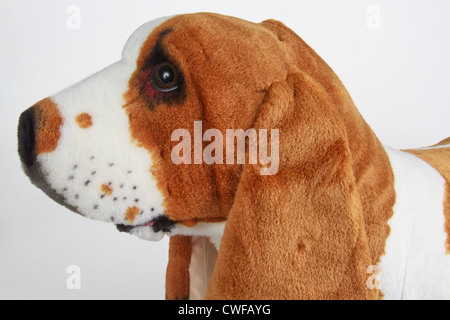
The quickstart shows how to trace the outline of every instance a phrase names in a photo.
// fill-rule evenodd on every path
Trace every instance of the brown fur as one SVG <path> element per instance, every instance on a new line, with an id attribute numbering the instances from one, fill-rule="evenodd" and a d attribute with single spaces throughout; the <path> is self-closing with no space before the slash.
<path id="1" fill-rule="evenodd" d="M 166 274 L 166 299 L 171 300 L 185 300 L 189 299 L 189 269 L 191 254 L 191 236 L 174 236 L 170 238 L 169 255 L 169 259 Z"/>
<path id="2" fill-rule="evenodd" d="M 36 109 L 35 110 L 36 124 L 35 132 L 36 130 L 36 154 L 39 155 L 40 154 L 54 151 L 57 147 L 60 136 L 60 128 L 63 124 L 63 121 L 57 106 L 49 97 L 35 104 L 32 108 Z"/>
<path id="3" fill-rule="evenodd" d="M 92 118 L 89 114 L 85 113 L 80 113 L 76 118 L 76 122 L 78 123 L 79 127 L 85 129 L 90 127 L 93 125 Z"/>
<path id="4" fill-rule="evenodd" d="M 450 137 L 448 138 L 447 138 L 432 146 L 432 147 L 439 146 L 449 145 L 450 143 Z"/>
<path id="5" fill-rule="evenodd" d="M 447 242 L 446 240 L 447 253 L 450 254 L 450 165 L 450 147 L 445 148 L 427 149 L 419 149 L 403 150 L 414 155 L 429 163 L 431 165 L 443 176 L 446 181 L 444 201 L 443 206 L 444 206 L 445 224 L 445 230 L 447 234 Z M 433 146 L 434 147 L 438 146 L 442 146 L 450 144 L 450 138 L 448 138 Z"/>
<path id="6" fill-rule="evenodd" d="M 130 81 L 130 89 L 125 98 L 133 137 L 152 153 L 155 166 L 152 170 L 166 199 L 167 214 L 171 219 L 181 222 L 228 218 L 219 256 L 209 285 L 208 298 L 223 299 L 300 299 L 352 299 L 379 298 L 379 291 L 366 288 L 367 267 L 379 261 L 389 229 L 386 221 L 391 217 L 395 196 L 389 161 L 382 146 L 358 112 L 344 86 L 324 61 L 295 34 L 279 22 L 271 20 L 256 24 L 234 18 L 211 14 L 197 14 L 173 17 L 155 29 L 142 47 L 137 70 Z M 260 176 L 258 165 L 173 165 L 170 156 L 175 143 L 170 140 L 173 130 L 183 128 L 192 131 L 195 120 L 203 120 L 203 129 L 216 128 L 225 133 L 225 129 L 280 129 L 280 171 L 274 176 Z M 169 105 L 162 102 L 151 108 L 142 96 L 143 67 L 157 42 L 183 72 L 185 96 L 183 101 Z M 167 275 L 169 298 L 179 297 L 186 292 L 185 283 L 171 278 L 184 274 L 190 250 L 175 250 L 174 246 L 188 248 L 187 240 L 171 239 L 170 271 Z"/>
<path id="7" fill-rule="evenodd" d="M 100 188 L 102 193 L 105 195 L 109 196 L 110 195 L 113 193 L 113 189 L 109 186 L 105 184 L 102 184 Z"/>
<path id="8" fill-rule="evenodd" d="M 135 207 L 129 207 L 126 212 L 126 218 L 131 224 L 135 219 L 137 215 L 138 215 L 141 210 L 137 207 L 133 206 Z"/>

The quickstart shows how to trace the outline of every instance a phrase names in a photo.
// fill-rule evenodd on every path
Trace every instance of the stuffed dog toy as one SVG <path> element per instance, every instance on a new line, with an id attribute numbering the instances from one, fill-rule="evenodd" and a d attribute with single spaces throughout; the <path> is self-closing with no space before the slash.
<path id="1" fill-rule="evenodd" d="M 258 24 L 212 13 L 198 13 L 155 20 L 140 27 L 127 42 L 121 60 L 89 78 L 36 104 L 21 115 L 18 128 L 18 148 L 23 167 L 32 182 L 54 200 L 83 216 L 112 223 L 120 230 L 150 241 L 170 235 L 169 260 L 166 275 L 166 298 L 171 299 L 387 299 L 450 298 L 450 138 L 428 148 L 400 152 L 383 146 L 358 111 L 345 87 L 326 63 L 290 29 L 278 21 L 270 20 Z"/>

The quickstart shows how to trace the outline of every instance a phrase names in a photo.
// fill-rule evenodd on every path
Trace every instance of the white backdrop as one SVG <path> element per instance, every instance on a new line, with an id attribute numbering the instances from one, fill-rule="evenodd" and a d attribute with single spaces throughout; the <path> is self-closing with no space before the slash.
<path id="1" fill-rule="evenodd" d="M 0 0 L 0 132 L 1 136 L 0 179 L 0 299 L 163 299 L 165 270 L 167 259 L 167 238 L 158 243 L 146 242 L 118 232 L 112 225 L 85 219 L 54 203 L 31 184 L 21 170 L 17 153 L 16 131 L 18 118 L 21 112 L 36 102 L 86 77 L 120 59 L 122 48 L 128 37 L 142 23 L 161 16 L 202 11 L 208 11 L 231 15 L 257 22 L 270 18 L 281 20 L 296 32 L 328 62 L 346 85 L 359 109 L 384 144 L 399 148 L 417 147 L 433 144 L 450 135 L 450 0 L 373 0 L 255 1 L 229 0 L 218 3 L 212 1 L 90 0 Z M 81 288 L 70 290 L 66 283 L 70 276 L 66 271 L 72 265 L 79 266 Z"/>

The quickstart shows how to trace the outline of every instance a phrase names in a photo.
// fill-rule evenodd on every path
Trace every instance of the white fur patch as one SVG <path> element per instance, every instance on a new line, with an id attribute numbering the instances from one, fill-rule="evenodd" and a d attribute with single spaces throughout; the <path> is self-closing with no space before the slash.
<path id="1" fill-rule="evenodd" d="M 147 39 L 151 32 L 159 25 L 173 17 L 174 16 L 168 16 L 166 17 L 162 17 L 148 22 L 139 27 L 130 37 L 124 47 L 122 54 L 122 61 L 131 63 L 136 68 L 136 63 L 140 53 L 141 48 L 143 44 Z"/>
<path id="2" fill-rule="evenodd" d="M 386 242 L 385 253 L 381 258 L 381 290 L 386 299 L 450 299 L 450 256 L 446 254 L 445 244 L 447 235 L 444 229 L 444 216 L 443 209 L 445 181 L 441 175 L 429 164 L 410 154 L 392 149 L 386 148 L 393 169 L 395 180 L 396 200 L 393 217 L 388 221 L 391 230 Z"/>
<path id="3" fill-rule="evenodd" d="M 188 227 L 181 224 L 177 224 L 170 234 L 173 235 L 183 235 L 204 236 L 209 237 L 209 241 L 215 246 L 217 250 L 219 250 L 221 241 L 224 231 L 226 225 L 226 221 L 221 222 L 201 222 L 197 223 L 194 227 Z"/>
<path id="4" fill-rule="evenodd" d="M 162 18 L 143 25 L 131 36 L 125 47 L 122 60 L 114 64 L 85 80 L 51 97 L 56 104 L 63 119 L 60 138 L 56 151 L 40 154 L 37 158 L 47 181 L 56 192 L 65 198 L 66 203 L 76 208 L 78 212 L 89 218 L 111 222 L 116 224 L 137 225 L 145 223 L 164 213 L 163 197 L 150 171 L 152 165 L 151 156 L 148 150 L 138 145 L 131 135 L 128 115 L 123 107 L 125 103 L 123 95 L 129 90 L 128 82 L 136 68 L 136 63 L 141 46 L 154 28 L 168 18 Z M 90 114 L 93 126 L 81 129 L 75 118 L 82 113 Z M 160 235 L 146 235 L 146 239 L 160 239 Z M 133 219 L 126 216 L 131 209 Z M 143 233 L 136 229 L 135 233 Z"/>

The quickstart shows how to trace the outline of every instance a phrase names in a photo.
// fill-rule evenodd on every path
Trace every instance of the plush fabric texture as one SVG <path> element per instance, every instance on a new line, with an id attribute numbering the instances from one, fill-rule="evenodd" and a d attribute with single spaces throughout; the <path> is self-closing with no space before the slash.
<path id="1" fill-rule="evenodd" d="M 447 242 L 447 253 L 450 254 L 450 164 L 450 138 L 447 138 L 439 143 L 430 147 L 430 148 L 423 149 L 405 150 L 405 151 L 414 155 L 422 159 L 430 164 L 439 171 L 444 178 L 446 182 L 446 187 L 444 207 L 444 212 L 446 219 L 445 229 L 448 235 Z"/>
<path id="2" fill-rule="evenodd" d="M 414 256 L 416 248 L 408 252 L 406 231 L 396 224 L 394 247 L 405 249 L 400 256 L 396 250 L 386 251 L 387 239 L 394 233 L 389 224 L 394 214 L 394 206 L 405 213 L 407 206 L 395 202 L 397 198 L 406 199 L 402 190 L 396 190 L 396 178 L 412 176 L 423 163 L 408 153 L 406 159 L 411 172 L 401 175 L 393 169 L 392 159 L 402 158 L 405 152 L 390 155 L 360 114 L 346 89 L 336 74 L 301 38 L 281 22 L 272 20 L 256 23 L 212 13 L 199 13 L 162 18 L 144 25 L 133 34 L 125 47 L 122 60 L 80 83 L 38 103 L 22 115 L 19 124 L 19 152 L 26 172 L 34 183 L 56 201 L 85 217 L 114 223 L 119 230 L 149 240 L 159 240 L 165 235 L 171 236 L 166 281 L 166 298 L 171 299 L 207 298 L 212 299 L 381 299 L 385 292 L 368 284 L 368 268 L 388 260 L 390 270 L 399 275 L 391 286 L 396 290 L 401 284 L 406 258 Z M 277 155 L 279 161 L 276 173 L 265 175 L 260 173 L 269 166 L 263 160 L 251 164 L 248 141 L 244 164 L 174 163 L 171 153 L 179 142 L 171 138 L 177 129 L 187 130 L 192 138 L 190 156 L 211 146 L 208 141 L 196 141 L 195 123 L 201 123 L 201 135 L 211 128 L 226 137 L 227 130 L 267 130 L 269 142 L 278 134 Z M 445 191 L 439 176 L 433 180 L 433 190 L 444 193 L 445 203 L 436 204 L 436 225 L 442 224 L 442 230 L 426 230 L 441 235 L 450 233 L 450 154 L 446 139 L 434 149 L 407 151 L 428 162 L 427 172 L 438 171 L 447 181 Z M 168 88 L 155 75 L 169 64 L 175 86 Z M 440 270 L 447 270 L 450 262 L 443 251 L 438 260 Z M 433 288 L 424 288 L 428 296 L 438 296 Z M 408 287 L 409 292 L 419 292 L 423 288 Z M 445 289 L 439 290 L 439 296 L 449 293 Z M 228 145 L 223 143 L 223 155 Z M 420 252 L 430 252 L 424 246 Z M 417 275 L 410 273 L 407 280 Z"/>
<path id="3" fill-rule="evenodd" d="M 176 17 L 158 27 L 144 45 L 138 63 L 138 70 L 142 70 L 155 49 L 163 46 L 167 54 L 184 64 L 179 68 L 190 70 L 190 77 L 185 75 L 187 91 L 182 110 L 163 104 L 153 111 L 142 106 L 147 102 L 138 96 L 140 72 L 134 74 L 127 97 L 132 129 L 135 137 L 150 149 L 158 148 L 166 159 L 159 162 L 162 187 L 172 195 L 166 207 L 175 221 L 229 217 L 216 269 L 210 284 L 210 297 L 256 298 L 261 297 L 349 298 L 354 297 L 376 297 L 378 292 L 367 290 L 365 269 L 379 259 L 388 230 L 387 221 L 391 214 L 394 195 L 392 188 L 392 174 L 384 169 L 390 166 L 381 145 L 357 111 L 350 97 L 336 75 L 299 37 L 276 20 L 253 24 L 233 18 L 210 15 L 195 15 L 186 17 Z M 276 128 L 280 130 L 280 170 L 275 177 L 259 177 L 255 167 L 205 166 L 175 166 L 170 160 L 169 134 L 179 127 L 189 127 L 195 119 L 201 119 L 209 127 L 223 129 L 230 128 Z M 311 284 L 317 279 L 325 277 L 330 280 L 320 288 Z M 254 268 L 259 259 L 275 263 L 264 268 Z M 156 126 L 160 128 L 155 135 L 147 131 Z M 246 222 L 257 223 L 249 229 L 244 227 Z M 216 284 L 227 282 L 227 290 Z M 348 292 L 340 289 L 350 285 Z M 191 59 L 177 59 L 180 55 Z M 366 234 L 371 234 L 369 245 Z M 264 235 L 270 242 L 259 238 Z M 320 199 L 329 196 L 329 201 Z"/>
<path id="4" fill-rule="evenodd" d="M 170 238 L 169 255 L 170 258 L 168 264 L 166 272 L 166 299 L 173 300 L 185 300 L 189 299 L 189 290 L 190 286 L 189 281 L 190 278 L 189 273 L 189 269 L 191 253 L 191 237 L 187 236 L 174 236 Z"/>

